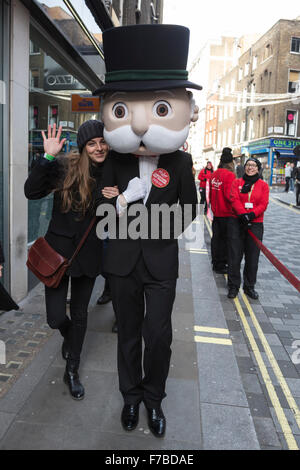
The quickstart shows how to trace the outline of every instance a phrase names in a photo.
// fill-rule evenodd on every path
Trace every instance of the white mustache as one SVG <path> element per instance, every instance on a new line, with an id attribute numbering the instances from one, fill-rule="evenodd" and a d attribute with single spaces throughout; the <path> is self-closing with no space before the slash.
<path id="1" fill-rule="evenodd" d="M 162 126 L 155 125 L 151 125 L 145 134 L 141 136 L 136 135 L 129 124 L 118 128 L 112 131 L 107 131 L 104 127 L 104 138 L 110 148 L 120 153 L 133 153 L 138 150 L 142 141 L 146 148 L 155 154 L 171 153 L 177 150 L 183 145 L 187 138 L 189 131 L 189 125 L 179 131 L 169 130 Z"/>

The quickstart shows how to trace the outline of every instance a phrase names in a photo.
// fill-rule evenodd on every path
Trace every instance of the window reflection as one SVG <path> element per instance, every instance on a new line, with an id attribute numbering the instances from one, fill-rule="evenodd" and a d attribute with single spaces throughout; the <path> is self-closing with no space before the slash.
<path id="1" fill-rule="evenodd" d="M 29 117 L 28 171 L 31 171 L 39 158 L 43 158 L 43 142 L 41 131 L 47 131 L 49 124 L 63 125 L 62 137 L 67 139 L 61 152 L 64 154 L 77 149 L 77 129 L 86 119 L 99 119 L 99 109 L 95 108 L 94 112 L 72 111 L 72 95 L 91 97 L 91 91 L 87 89 L 85 85 L 76 79 L 71 73 L 56 62 L 55 58 L 48 55 L 31 37 L 29 64 L 30 73 L 29 80 L 30 85 L 29 102 Z M 53 195 L 50 195 L 42 199 L 28 201 L 28 241 L 30 245 L 37 237 L 45 235 L 51 215 Z"/>

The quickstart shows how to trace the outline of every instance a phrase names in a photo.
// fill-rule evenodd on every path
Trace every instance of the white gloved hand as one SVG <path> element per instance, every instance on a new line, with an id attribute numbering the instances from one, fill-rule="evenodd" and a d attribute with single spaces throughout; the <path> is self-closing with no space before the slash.
<path id="1" fill-rule="evenodd" d="M 136 177 L 129 181 L 127 188 L 123 193 L 123 195 L 126 200 L 128 204 L 135 201 L 142 199 L 146 196 L 146 186 L 144 182 L 140 178 Z"/>

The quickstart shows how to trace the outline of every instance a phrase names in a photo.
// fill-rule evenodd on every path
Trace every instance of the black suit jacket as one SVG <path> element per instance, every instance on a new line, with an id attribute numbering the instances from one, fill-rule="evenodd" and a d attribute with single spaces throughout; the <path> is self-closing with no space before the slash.
<path id="1" fill-rule="evenodd" d="M 57 190 L 54 195 L 52 214 L 48 229 L 45 238 L 50 245 L 59 253 L 69 259 L 75 253 L 76 248 L 95 214 L 95 207 L 85 214 L 84 218 L 80 218 L 78 213 L 71 211 L 64 213 L 61 210 L 61 193 Z M 39 199 L 45 197 L 58 187 L 64 176 L 65 167 L 63 161 L 59 158 L 54 161 L 49 161 L 42 156 L 37 162 L 27 179 L 24 188 L 25 196 L 29 199 Z M 88 236 L 84 244 L 68 270 L 67 274 L 74 277 L 85 275 L 89 277 L 96 277 L 102 270 L 102 241 L 96 236 L 96 223 Z M 100 185 L 102 172 L 98 167 L 97 174 L 93 175 L 96 180 L 96 186 L 94 192 L 94 198 L 96 193 L 100 191 Z"/>
<path id="2" fill-rule="evenodd" d="M 149 271 L 153 277 L 159 280 L 176 279 L 178 275 L 178 242 L 173 233 L 174 224 L 171 216 L 170 224 L 171 228 L 171 239 L 146 239 L 140 238 L 136 240 L 128 238 L 124 239 L 110 237 L 104 260 L 104 272 L 121 276 L 126 276 L 131 272 L 141 254 Z M 159 188 L 153 185 L 145 205 L 148 212 L 149 234 L 151 227 L 151 214 L 154 205 L 166 204 L 172 206 L 178 203 L 182 206 L 188 204 L 192 205 L 193 213 L 190 223 L 196 215 L 197 194 L 191 166 L 191 157 L 180 150 L 170 154 L 160 155 L 157 168 L 166 169 L 170 177 L 169 183 L 164 188 Z M 116 152 L 111 152 L 103 171 L 102 186 L 109 186 L 117 185 L 120 193 L 126 190 L 129 181 L 135 177 L 139 177 L 139 159 L 131 154 L 120 154 Z M 116 204 L 116 198 L 108 200 L 101 196 L 97 204 L 103 203 Z M 128 226 L 132 221 L 135 217 L 128 217 Z M 142 200 L 133 202 L 143 204 Z M 131 203 L 127 208 L 130 209 Z"/>

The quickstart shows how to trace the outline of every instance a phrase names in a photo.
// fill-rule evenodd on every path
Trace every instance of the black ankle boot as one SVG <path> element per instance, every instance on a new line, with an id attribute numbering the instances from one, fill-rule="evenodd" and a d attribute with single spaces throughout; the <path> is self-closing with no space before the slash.
<path id="1" fill-rule="evenodd" d="M 64 382 L 68 385 L 70 393 L 73 399 L 78 400 L 80 400 L 84 398 L 84 388 L 80 381 L 78 371 L 79 365 L 79 361 L 76 361 L 68 359 L 64 376 Z"/>

